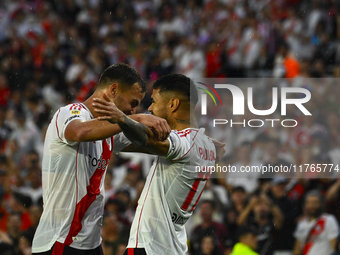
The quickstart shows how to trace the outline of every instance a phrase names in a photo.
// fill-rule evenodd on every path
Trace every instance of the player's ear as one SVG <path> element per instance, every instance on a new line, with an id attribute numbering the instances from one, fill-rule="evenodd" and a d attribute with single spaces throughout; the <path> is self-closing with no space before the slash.
<path id="1" fill-rule="evenodd" d="M 177 98 L 174 98 L 170 99 L 170 100 L 169 104 L 171 112 L 173 112 L 177 111 L 180 105 L 180 100 Z"/>
<path id="2" fill-rule="evenodd" d="M 117 84 L 119 83 L 112 83 L 109 87 L 109 93 L 108 93 L 110 97 L 115 98 L 118 92 L 119 85 Z"/>

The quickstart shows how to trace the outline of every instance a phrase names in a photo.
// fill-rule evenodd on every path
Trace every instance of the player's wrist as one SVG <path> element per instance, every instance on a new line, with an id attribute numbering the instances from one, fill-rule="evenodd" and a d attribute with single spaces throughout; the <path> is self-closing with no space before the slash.
<path id="1" fill-rule="evenodd" d="M 122 123 L 126 123 L 127 118 L 128 118 L 124 113 L 120 111 L 119 115 L 118 113 L 117 122 L 118 124 Z"/>
<path id="2" fill-rule="evenodd" d="M 135 121 L 140 122 L 141 122 L 143 118 L 144 117 L 142 116 L 146 114 L 133 114 L 134 115 L 129 115 L 129 117 Z"/>

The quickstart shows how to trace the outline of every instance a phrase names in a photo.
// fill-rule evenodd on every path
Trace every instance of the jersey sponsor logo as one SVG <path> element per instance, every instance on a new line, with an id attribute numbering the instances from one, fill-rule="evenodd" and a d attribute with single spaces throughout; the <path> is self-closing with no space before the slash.
<path id="1" fill-rule="evenodd" d="M 78 115 L 75 115 L 70 117 L 65 121 L 65 125 L 73 119 L 81 116 Z"/>
<path id="2" fill-rule="evenodd" d="M 71 110 L 71 114 L 80 114 L 80 110 Z"/>
<path id="3" fill-rule="evenodd" d="M 172 213 L 172 222 L 176 224 L 183 225 L 188 221 L 189 217 L 176 216 L 178 215 L 176 213 Z"/>
<path id="4" fill-rule="evenodd" d="M 215 151 L 213 150 L 204 149 L 200 147 L 199 146 L 199 150 L 200 158 L 201 158 L 205 160 L 214 161 L 216 160 L 215 153 Z"/>
<path id="5" fill-rule="evenodd" d="M 89 159 L 89 164 L 93 166 L 93 167 L 97 167 L 97 169 L 100 169 L 105 170 L 109 162 L 109 160 L 106 161 L 106 160 L 102 158 L 102 156 L 98 159 L 95 157 L 93 157 L 89 154 L 88 153 Z"/>

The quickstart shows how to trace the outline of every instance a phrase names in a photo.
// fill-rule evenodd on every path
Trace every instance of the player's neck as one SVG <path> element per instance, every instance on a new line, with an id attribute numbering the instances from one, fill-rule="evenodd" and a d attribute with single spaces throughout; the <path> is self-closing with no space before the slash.
<path id="1" fill-rule="evenodd" d="M 173 130 L 181 130 L 189 128 L 198 128 L 196 118 L 193 116 L 190 117 L 190 114 L 185 113 L 187 114 L 176 113 L 171 116 L 170 120 L 168 120 L 170 128 Z"/>
<path id="2" fill-rule="evenodd" d="M 95 111 L 93 105 L 92 107 L 93 99 L 94 98 L 100 98 L 100 95 L 96 92 L 93 94 L 85 101 L 83 103 L 88 109 L 91 113 L 94 118 L 97 118 L 99 116 Z"/>
<path id="3" fill-rule="evenodd" d="M 309 221 L 312 221 L 318 218 L 318 216 L 313 215 L 309 215 L 308 218 Z"/>

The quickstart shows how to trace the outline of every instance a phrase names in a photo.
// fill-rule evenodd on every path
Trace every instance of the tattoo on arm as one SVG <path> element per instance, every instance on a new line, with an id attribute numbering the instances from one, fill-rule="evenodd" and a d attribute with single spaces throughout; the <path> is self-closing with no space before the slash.
<path id="1" fill-rule="evenodd" d="M 149 128 L 143 124 L 135 121 L 131 119 L 126 116 L 124 116 L 124 120 L 123 122 L 119 122 L 118 124 L 125 135 L 131 142 L 139 147 L 143 147 L 147 144 L 150 133 L 151 132 Z"/>
<path id="2" fill-rule="evenodd" d="M 174 117 L 174 118 L 178 123 L 183 124 L 190 124 L 190 119 L 183 119 L 185 120 L 179 119 Z"/>
<path id="3" fill-rule="evenodd" d="M 121 151 L 126 152 L 134 152 L 140 148 L 134 144 L 130 144 L 130 145 L 126 147 Z"/>
<path id="4" fill-rule="evenodd" d="M 175 119 L 177 123 L 182 124 L 191 125 L 193 126 L 197 126 L 197 122 L 196 122 L 195 118 L 186 119 L 182 120 L 184 119 L 179 119 L 175 117 L 173 118 Z"/>
<path id="5" fill-rule="evenodd" d="M 122 152 L 138 152 L 148 154 L 153 154 L 153 155 L 155 154 L 149 151 L 144 148 L 141 148 L 134 144 L 132 144 L 128 146 L 123 149 Z"/>

